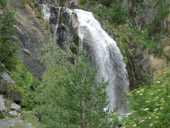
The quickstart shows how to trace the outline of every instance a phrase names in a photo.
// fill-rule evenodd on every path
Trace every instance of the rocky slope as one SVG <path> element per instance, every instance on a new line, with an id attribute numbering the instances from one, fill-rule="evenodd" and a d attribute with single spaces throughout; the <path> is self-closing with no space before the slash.
<path id="1" fill-rule="evenodd" d="M 18 23 L 19 24 L 15 26 L 16 28 L 16 36 L 12 38 L 20 44 L 21 48 L 20 58 L 23 60 L 25 65 L 30 72 L 35 76 L 39 78 L 40 78 L 44 69 L 43 65 L 39 63 L 37 59 L 41 56 L 41 50 L 42 46 L 48 42 L 50 38 L 51 35 L 49 31 L 49 28 L 46 28 L 45 24 L 47 24 L 41 19 L 37 18 L 37 12 L 33 9 L 31 4 L 26 4 L 24 7 L 20 2 L 20 0 L 12 0 L 14 1 L 8 0 L 8 6 L 9 10 L 14 12 L 15 14 L 15 18 Z"/>

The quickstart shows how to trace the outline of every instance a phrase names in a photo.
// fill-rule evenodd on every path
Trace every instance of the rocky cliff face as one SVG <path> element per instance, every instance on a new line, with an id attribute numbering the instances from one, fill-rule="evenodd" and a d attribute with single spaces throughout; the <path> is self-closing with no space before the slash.
<path id="1" fill-rule="evenodd" d="M 42 20 L 37 18 L 37 12 L 32 8 L 31 4 L 26 4 L 24 8 L 20 1 L 21 0 L 8 0 L 8 6 L 9 10 L 14 12 L 15 14 L 15 18 L 18 23 L 15 27 L 16 27 L 16 35 L 17 36 L 13 37 L 15 41 L 19 43 L 21 47 L 21 52 L 20 57 L 24 62 L 24 63 L 29 71 L 35 76 L 39 78 L 40 78 L 44 68 L 37 60 L 37 58 L 41 56 L 41 49 L 43 45 L 43 44 L 47 43 L 50 38 L 51 35 L 49 31 L 45 26 L 45 22 Z"/>
<path id="2" fill-rule="evenodd" d="M 21 52 L 20 56 L 26 66 L 31 73 L 39 78 L 40 78 L 44 68 L 37 60 L 38 57 L 41 56 L 41 48 L 43 44 L 47 43 L 51 36 L 51 33 L 55 33 L 55 28 L 57 23 L 57 19 L 59 19 L 58 34 L 59 32 L 57 43 L 62 47 L 63 43 L 68 41 L 73 36 L 73 42 L 76 42 L 77 45 L 79 41 L 76 28 L 73 28 L 72 21 L 69 21 L 69 15 L 62 9 L 60 10 L 61 12 L 60 16 L 58 17 L 59 8 L 55 8 L 61 4 L 58 0 L 40 0 L 40 4 L 47 4 L 51 6 L 51 7 L 50 30 L 46 28 L 43 20 L 37 18 L 37 14 L 36 13 L 30 4 L 26 4 L 26 6 L 21 5 L 19 0 L 8 0 L 8 7 L 10 10 L 15 12 L 15 18 L 18 22 L 18 25 L 16 26 L 17 32 L 17 36 L 13 37 L 21 46 Z M 136 72 L 138 72 L 138 70 L 142 70 L 143 74 L 147 76 L 150 80 L 153 76 L 153 79 L 169 67 L 169 62 L 164 58 L 157 58 L 152 55 L 148 54 L 147 50 L 143 50 L 140 46 L 137 46 L 132 57 L 134 65 Z M 143 28 L 143 20 L 148 24 L 153 18 L 152 16 L 154 12 L 152 8 L 148 8 L 149 4 L 146 0 L 142 3 L 146 5 L 145 12 L 148 12 L 147 15 L 143 15 L 138 18 L 140 19 L 133 19 L 132 23 L 136 24 L 138 28 Z M 170 57 L 170 50 L 169 37 L 164 38 L 162 43 L 164 52 Z M 62 3 L 62 7 L 63 6 L 71 8 L 75 8 L 78 4 L 79 0 L 72 0 L 70 1 L 66 0 Z M 123 0 L 123 6 L 130 8 L 131 4 L 127 0 Z M 71 46 L 72 51 L 75 53 L 77 52 L 75 47 Z M 169 27 L 169 19 L 164 25 Z M 142 8 L 141 7 L 140 3 L 137 4 L 138 8 Z M 136 69 L 138 64 L 140 64 L 140 69 Z M 86 46 L 88 50 L 88 46 Z M 76 16 L 75 19 L 76 21 Z"/>
<path id="3" fill-rule="evenodd" d="M 169 61 L 170 55 L 170 14 L 168 17 L 168 36 L 163 38 L 162 41 L 163 50 L 165 54 L 168 58 L 163 57 L 157 58 L 159 57 L 154 57 L 153 55 L 149 55 L 149 66 L 150 72 L 152 75 L 154 79 L 159 75 L 166 71 L 169 67 L 170 69 L 170 59 Z"/>

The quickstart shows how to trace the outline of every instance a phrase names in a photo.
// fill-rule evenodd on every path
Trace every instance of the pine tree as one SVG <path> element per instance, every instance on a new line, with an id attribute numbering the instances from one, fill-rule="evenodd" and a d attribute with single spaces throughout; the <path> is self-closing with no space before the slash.
<path id="1" fill-rule="evenodd" d="M 38 105 L 37 109 L 42 115 L 42 121 L 47 127 L 54 128 L 58 127 L 61 128 L 110 128 L 110 122 L 109 124 L 107 113 L 103 110 L 107 105 L 107 95 L 105 89 L 108 83 L 103 81 L 101 82 L 96 82 L 96 76 L 97 70 L 91 67 L 90 68 L 89 59 L 86 53 L 81 56 L 75 56 L 75 64 L 72 64 L 67 61 L 67 54 L 53 43 L 50 43 L 46 48 L 47 53 L 44 55 L 43 60 L 45 61 L 47 69 L 43 76 L 43 84 L 40 90 L 40 94 L 35 98 Z M 55 60 L 55 64 L 49 60 Z M 52 52 L 49 52 L 51 48 Z M 59 57 L 62 56 L 62 59 Z M 61 61 L 56 61 L 56 60 L 60 60 Z M 71 55 L 71 53 L 68 54 Z"/>
<path id="2" fill-rule="evenodd" d="M 64 95 L 58 97 L 57 102 L 58 106 L 63 109 L 60 112 L 60 121 L 63 122 L 67 123 L 70 125 L 76 125 L 81 127 L 82 128 L 103 128 L 103 127 L 107 128 L 107 120 L 105 123 L 104 121 L 106 117 L 106 114 L 103 109 L 107 104 L 107 95 L 105 91 L 106 85 L 107 87 L 107 82 L 104 82 L 104 81 L 100 83 L 96 82 L 95 78 L 96 76 L 97 70 L 90 67 L 89 63 L 89 59 L 86 55 L 86 54 L 78 58 L 77 56 L 76 60 L 75 65 L 69 64 L 68 65 L 66 74 L 62 84 L 63 88 L 64 87 L 65 91 Z"/>

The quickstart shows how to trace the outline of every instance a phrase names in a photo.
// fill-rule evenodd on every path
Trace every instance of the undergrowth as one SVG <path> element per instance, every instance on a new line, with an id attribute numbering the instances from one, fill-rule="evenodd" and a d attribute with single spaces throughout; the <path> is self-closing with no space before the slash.
<path id="1" fill-rule="evenodd" d="M 16 70 L 12 70 L 11 69 L 10 74 L 12 78 L 16 83 L 16 88 L 12 87 L 14 88 L 9 88 L 9 92 L 11 90 L 17 90 L 21 92 L 22 94 L 22 104 L 26 105 L 26 109 L 30 110 L 31 108 L 32 110 L 31 101 L 32 103 L 33 94 L 32 96 L 33 90 L 32 91 L 31 87 L 36 87 L 40 84 L 39 80 L 34 77 L 25 67 L 25 66 L 22 61 L 23 60 L 18 59 L 17 61 Z"/>
<path id="2" fill-rule="evenodd" d="M 157 128 L 168 128 L 170 125 L 170 121 L 169 123 L 170 117 L 170 101 L 169 103 L 170 95 L 170 69 L 169 69 L 159 77 L 157 79 L 152 85 L 148 86 L 147 85 L 140 88 L 134 90 L 129 93 L 128 93 L 127 97 L 129 108 L 132 111 L 126 115 L 123 120 L 123 127 L 121 128 L 130 128 L 134 127 L 141 128 L 150 128 L 148 127 Z"/>

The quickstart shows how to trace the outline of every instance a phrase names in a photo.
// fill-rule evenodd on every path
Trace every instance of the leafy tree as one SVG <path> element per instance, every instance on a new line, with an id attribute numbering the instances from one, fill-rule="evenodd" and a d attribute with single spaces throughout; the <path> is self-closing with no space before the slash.
<path id="1" fill-rule="evenodd" d="M 86 53 L 80 57 L 76 56 L 74 65 L 67 61 L 67 57 L 71 55 L 70 51 L 68 54 L 54 44 L 55 43 L 50 42 L 46 47 L 45 51 L 49 51 L 44 54 L 43 59 L 46 65 L 47 69 L 43 76 L 42 86 L 39 91 L 41 92 L 36 96 L 35 101 L 37 105 L 37 109 L 42 115 L 42 121 L 47 127 L 54 128 L 58 127 L 63 128 L 67 127 L 68 128 L 110 128 L 111 123 L 109 123 L 107 113 L 103 109 L 107 104 L 107 95 L 105 89 L 108 83 L 103 81 L 101 82 L 96 82 L 95 78 L 96 76 L 97 70 L 90 67 L 89 63 L 89 59 Z"/>
<path id="2" fill-rule="evenodd" d="M 13 35 L 15 35 L 15 30 L 14 26 L 16 23 L 15 18 L 14 20 L 13 13 L 11 12 L 5 12 L 2 14 L 0 14 L 0 58 L 1 62 L 5 65 L 6 68 L 11 69 L 15 67 L 17 54 L 18 47 L 17 43 L 12 40 L 11 37 Z"/>

